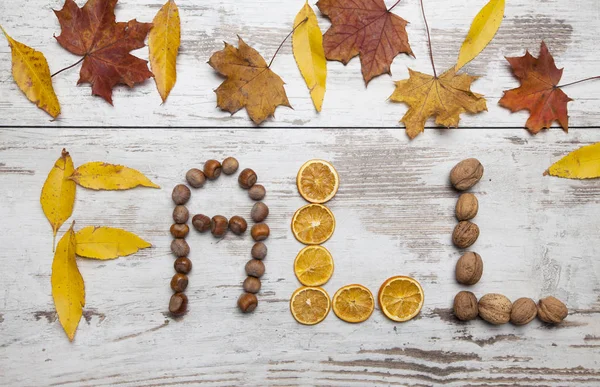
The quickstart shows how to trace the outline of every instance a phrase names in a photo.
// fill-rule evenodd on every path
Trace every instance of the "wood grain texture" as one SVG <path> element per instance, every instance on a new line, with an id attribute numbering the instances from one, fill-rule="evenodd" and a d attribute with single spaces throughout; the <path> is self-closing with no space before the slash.
<path id="1" fill-rule="evenodd" d="M 58 120 L 50 122 L 43 112 L 39 112 L 24 98 L 10 77 L 10 55 L 8 45 L 0 44 L 0 113 L 3 125 L 94 126 L 225 126 L 252 127 L 245 110 L 232 116 L 217 109 L 214 91 L 223 80 L 206 63 L 212 53 L 222 48 L 223 41 L 235 43 L 237 34 L 269 60 L 286 34 L 291 30 L 294 18 L 304 1 L 252 0 L 241 5 L 235 0 L 209 1 L 179 0 L 182 25 L 182 43 L 177 65 L 178 81 L 164 106 L 152 80 L 132 89 L 122 86 L 115 88 L 113 107 L 91 94 L 89 85 L 76 86 L 79 70 L 75 68 L 54 78 L 54 83 L 63 111 Z M 473 91 L 486 95 L 489 112 L 473 116 L 463 115 L 460 125 L 467 127 L 523 127 L 527 117 L 526 111 L 513 114 L 497 105 L 503 90 L 518 86 L 503 56 L 520 56 L 527 49 L 537 56 L 541 40 L 545 40 L 559 68 L 565 67 L 564 83 L 599 74 L 597 36 L 600 32 L 600 3 L 596 0 L 547 0 L 542 2 L 521 0 L 507 3 L 505 19 L 496 37 L 480 56 L 466 67 L 467 73 L 482 76 L 473 86 Z M 345 66 L 337 62 L 328 62 L 328 83 L 322 113 L 316 113 L 305 85 L 294 61 L 290 44 L 285 44 L 272 69 L 286 82 L 286 90 L 293 109 L 278 107 L 275 117 L 264 126 L 293 126 L 334 127 L 345 126 L 398 127 L 407 106 L 386 101 L 394 89 L 393 81 L 408 78 L 408 67 L 423 72 L 431 72 L 423 20 L 418 1 L 403 1 L 393 10 L 409 22 L 407 30 L 416 59 L 401 55 L 393 61 L 391 77 L 386 75 L 376 78 L 365 88 L 358 57 Z M 52 72 L 73 64 L 79 59 L 60 47 L 52 36 L 59 33 L 59 27 L 51 9 L 61 9 L 62 0 L 23 0 L 18 3 L 3 1 L 0 5 L 3 26 L 14 38 L 44 52 Z M 472 20 L 483 4 L 484 0 L 465 0 L 453 6 L 444 0 L 427 0 L 425 5 L 432 32 L 433 51 L 440 71 L 453 64 Z M 570 125 L 573 129 L 597 124 L 600 120 L 600 89 L 597 83 L 590 82 L 566 88 L 565 92 L 576 101 L 569 103 Z M 149 23 L 163 2 L 120 0 L 117 7 L 117 21 L 133 19 Z M 323 33 L 331 23 L 316 10 Z M 135 54 L 147 59 L 148 51 L 144 47 Z M 386 0 L 388 6 L 395 2 Z"/>
<path id="2" fill-rule="evenodd" d="M 20 128 L 0 130 L 1 263 L 0 290 L 0 386 L 265 386 L 320 385 L 324 386 L 407 385 L 497 386 L 502 385 L 551 386 L 600 385 L 600 248 L 596 242 L 600 225 L 600 180 L 576 181 L 541 176 L 545 168 L 573 149 L 598 140 L 595 130 L 578 130 L 566 136 L 557 129 L 535 138 L 518 129 L 432 131 L 417 142 L 409 142 L 402 130 L 166 130 L 150 129 L 56 130 Z M 191 310 L 184 318 L 172 319 L 167 314 L 173 259 L 170 253 L 171 188 L 182 181 L 186 170 L 210 158 L 222 159 L 230 154 L 238 158 L 242 167 L 252 167 L 266 188 L 272 234 L 258 309 L 251 315 L 241 315 L 235 307 L 252 241 L 229 234 L 221 241 L 192 232 L 189 239 L 194 266 L 188 289 Z M 304 203 L 295 190 L 295 174 L 309 157 L 331 160 L 340 173 L 340 190 L 329 205 L 336 217 L 338 228 L 326 245 L 335 259 L 335 273 L 325 288 L 331 294 L 348 283 L 361 283 L 375 293 L 386 278 L 399 273 L 416 277 L 425 289 L 425 305 L 420 315 L 408 323 L 392 323 L 377 309 L 367 322 L 354 326 L 341 321 L 332 313 L 321 324 L 311 327 L 298 325 L 288 311 L 289 296 L 299 285 L 292 271 L 293 259 L 301 247 L 288 229 L 293 212 Z M 109 262 L 77 259 L 86 287 L 86 307 L 74 343 L 69 343 L 56 318 L 51 297 L 52 236 L 39 204 L 39 193 L 46 175 L 63 146 L 72 154 L 75 165 L 98 160 L 122 164 L 140 170 L 163 188 L 159 190 L 139 188 L 121 192 L 96 192 L 78 188 L 74 214 L 77 229 L 90 225 L 120 227 L 134 232 L 155 245 L 134 255 Z M 450 244 L 457 194 L 448 184 L 448 174 L 455 162 L 467 157 L 478 157 L 485 167 L 484 177 L 474 190 L 481 208 L 475 220 L 482 233 L 474 248 L 484 259 L 483 279 L 470 289 L 480 296 L 488 292 L 500 292 L 512 299 L 553 295 L 565 301 L 571 313 L 563 324 L 551 328 L 537 320 L 524 327 L 489 325 L 480 320 L 462 324 L 455 320 L 450 309 L 453 297 L 462 287 L 455 282 L 453 268 L 461 253 Z M 252 203 L 233 178 L 224 176 L 192 194 L 189 212 L 247 216 Z"/>

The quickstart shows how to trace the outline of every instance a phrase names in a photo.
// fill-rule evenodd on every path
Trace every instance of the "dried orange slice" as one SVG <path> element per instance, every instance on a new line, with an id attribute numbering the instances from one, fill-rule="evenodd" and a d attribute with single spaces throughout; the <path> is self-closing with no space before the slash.
<path id="1" fill-rule="evenodd" d="M 341 287 L 335 294 L 332 301 L 333 310 L 337 317 L 344 321 L 352 323 L 358 323 L 367 320 L 371 315 L 374 309 L 375 302 L 372 293 L 364 286 L 356 284 Z"/>
<path id="2" fill-rule="evenodd" d="M 325 319 L 329 312 L 331 307 L 331 302 L 329 297 L 325 290 L 319 287 L 302 287 L 293 292 L 290 302 L 290 309 L 293 316 L 299 323 L 307 325 L 314 325 Z"/>
<path id="3" fill-rule="evenodd" d="M 401 322 L 407 321 L 415 317 L 420 311 L 423 305 L 424 299 L 424 295 L 422 287 L 415 279 L 404 276 L 396 276 L 388 279 L 381 285 L 378 295 L 378 299 L 381 310 L 390 320 Z"/>
<path id="4" fill-rule="evenodd" d="M 294 262 L 294 272 L 299 281 L 306 286 L 319 286 L 324 284 L 331 278 L 334 267 L 333 259 L 330 253 L 326 248 L 316 245 L 318 246 L 308 246 L 302 249 L 298 254 Z"/>
<path id="5" fill-rule="evenodd" d="M 297 187 L 300 194 L 304 199 L 311 203 L 325 203 L 334 197 L 338 190 L 339 186 L 339 176 L 332 164 L 326 161 L 318 159 L 314 159 L 308 161 L 302 165 L 297 175 Z"/>
<path id="6" fill-rule="evenodd" d="M 308 204 L 297 210 L 292 219 L 291 228 L 296 239 L 300 242 L 307 245 L 318 245 L 328 240 L 333 234 L 335 227 L 335 219 L 332 212 L 326 207 L 320 204 Z"/>

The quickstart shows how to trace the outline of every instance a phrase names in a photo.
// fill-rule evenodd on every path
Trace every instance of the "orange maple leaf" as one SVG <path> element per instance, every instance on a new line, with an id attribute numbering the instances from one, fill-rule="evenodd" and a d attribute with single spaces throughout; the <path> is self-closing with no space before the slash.
<path id="1" fill-rule="evenodd" d="M 88 0 L 83 8 L 79 8 L 73 0 L 66 0 L 62 9 L 55 12 L 61 27 L 61 35 L 56 38 L 60 45 L 73 54 L 83 56 L 78 84 L 86 82 L 92 84 L 92 94 L 100 96 L 112 105 L 112 88 L 118 84 L 125 84 L 131 87 L 153 76 L 147 66 L 147 61 L 131 55 L 129 51 L 145 47 L 144 40 L 153 24 L 138 22 L 134 19 L 126 23 L 115 21 L 114 8 L 118 0 Z"/>
<path id="2" fill-rule="evenodd" d="M 523 57 L 507 57 L 513 72 L 520 82 L 520 87 L 506 91 L 499 101 L 500 105 L 514 112 L 521 110 L 528 110 L 531 114 L 526 123 L 527 128 L 533 135 L 545 128 L 549 128 L 556 119 L 565 131 L 568 132 L 568 119 L 567 104 L 572 100 L 559 88 L 558 83 L 562 77 L 563 69 L 557 69 L 553 58 L 544 42 L 542 42 L 538 59 L 534 57 L 527 51 Z"/>
<path id="3" fill-rule="evenodd" d="M 323 44 L 327 60 L 336 60 L 346 64 L 356 55 L 360 55 L 363 78 L 366 84 L 375 77 L 385 73 L 391 74 L 390 66 L 394 58 L 400 53 L 404 53 L 414 56 L 410 47 L 405 27 L 408 22 L 390 11 L 397 3 L 388 10 L 385 5 L 383 0 L 320 0 L 316 3 L 321 12 L 331 20 L 332 25 L 324 35 Z"/>
<path id="4" fill-rule="evenodd" d="M 227 79 L 214 91 L 217 95 L 217 106 L 233 114 L 245 107 L 250 117 L 256 125 L 260 124 L 269 117 L 273 116 L 277 106 L 284 106 L 291 107 L 285 92 L 283 80 L 271 70 L 261 55 L 239 38 L 238 48 L 226 43 L 224 49 L 213 54 L 207 63 Z"/>

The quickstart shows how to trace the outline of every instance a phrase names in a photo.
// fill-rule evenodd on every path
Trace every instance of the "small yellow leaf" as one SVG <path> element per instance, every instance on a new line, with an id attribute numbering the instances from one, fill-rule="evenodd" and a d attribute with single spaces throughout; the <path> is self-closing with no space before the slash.
<path id="1" fill-rule="evenodd" d="M 504 15 L 505 5 L 505 0 L 490 0 L 480 11 L 474 19 L 466 38 L 460 50 L 458 60 L 456 71 L 475 58 L 489 43 L 493 38 L 500 26 Z"/>
<path id="2" fill-rule="evenodd" d="M 97 190 L 125 190 L 137 187 L 139 185 L 154 188 L 161 188 L 146 177 L 139 171 L 120 165 L 110 164 L 102 162 L 89 162 L 78 167 L 72 174 L 71 179 L 78 184 L 86 188 Z"/>
<path id="3" fill-rule="evenodd" d="M 48 64 L 43 54 L 11 38 L 1 26 L 0 27 L 8 41 L 11 48 L 12 56 L 12 74 L 16 83 L 30 101 L 34 103 L 41 109 L 45 111 L 55 119 L 60 113 L 60 107 L 59 102 L 53 88 Z"/>
<path id="4" fill-rule="evenodd" d="M 49 174 L 42 188 L 40 200 L 43 211 L 50 223 L 52 227 L 54 238 L 58 230 L 67 219 L 71 216 L 74 206 L 76 187 L 75 183 L 69 179 L 75 169 L 71 157 L 67 151 L 63 148 L 61 157 L 57 160 Z"/>
<path id="5" fill-rule="evenodd" d="M 295 30 L 292 37 L 292 44 L 294 57 L 302 75 L 309 89 L 316 110 L 320 113 L 326 89 L 327 65 L 323 45 L 323 39 L 321 31 L 318 24 L 316 15 L 307 2 L 297 15 L 294 22 Z"/>
<path id="6" fill-rule="evenodd" d="M 570 153 L 557 162 L 552 165 L 544 174 L 545 175 L 549 174 L 557 177 L 573 179 L 588 179 L 600 177 L 600 143 L 596 143 L 582 147 Z"/>
<path id="7" fill-rule="evenodd" d="M 151 67 L 159 93 L 164 103 L 168 96 L 176 81 L 176 59 L 180 44 L 180 21 L 179 12 L 174 0 L 169 0 L 158 12 L 153 21 L 153 26 L 149 34 L 148 42 L 150 63 Z"/>
<path id="8" fill-rule="evenodd" d="M 52 283 L 52 294 L 59 320 L 68 337 L 72 341 L 82 315 L 82 309 L 85 304 L 85 292 L 83 279 L 78 269 L 76 261 L 76 238 L 73 229 L 73 224 L 71 227 L 64 235 L 59 242 L 56 249 L 52 266 L 51 285 Z"/>
<path id="9" fill-rule="evenodd" d="M 104 260 L 112 259 L 136 253 L 140 249 L 151 247 L 151 244 L 132 233 L 122 229 L 106 227 L 96 227 L 90 226 L 82 229 L 76 233 L 77 246 L 76 247 L 76 255 L 83 257 Z"/>

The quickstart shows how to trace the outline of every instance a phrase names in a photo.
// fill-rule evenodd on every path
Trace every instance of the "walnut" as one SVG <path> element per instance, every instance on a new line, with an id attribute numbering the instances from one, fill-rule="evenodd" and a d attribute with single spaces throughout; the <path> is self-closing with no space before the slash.
<path id="1" fill-rule="evenodd" d="M 462 191 L 466 190 L 474 186 L 482 177 L 484 169 L 480 162 L 474 158 L 469 158 L 458 163 L 450 172 L 450 179 L 451 183 L 457 190 Z"/>
<path id="2" fill-rule="evenodd" d="M 511 313 L 512 305 L 511 301 L 505 296 L 499 294 L 489 293 L 480 298 L 478 305 L 480 317 L 489 323 L 497 325 L 509 322 Z"/>
<path id="3" fill-rule="evenodd" d="M 466 252 L 457 262 L 455 272 L 456 280 L 460 283 L 466 285 L 472 285 L 477 283 L 480 279 L 482 275 L 483 269 L 483 262 L 479 254 L 472 252 Z"/>
<path id="4" fill-rule="evenodd" d="M 455 208 L 455 212 L 456 218 L 460 221 L 473 219 L 477 215 L 478 209 L 478 201 L 475 195 L 471 193 L 463 193 L 459 198 L 456 204 Z"/>
<path id="5" fill-rule="evenodd" d="M 537 313 L 537 307 L 535 303 L 532 299 L 528 298 L 519 298 L 513 303 L 510 318 L 510 322 L 516 325 L 525 325 L 532 321 L 536 317 Z"/>
<path id="6" fill-rule="evenodd" d="M 537 311 L 539 318 L 543 321 L 547 323 L 557 324 L 561 322 L 566 318 L 568 314 L 568 310 L 564 303 L 554 297 L 550 296 L 543 299 L 539 300 L 537 307 Z"/>
<path id="7" fill-rule="evenodd" d="M 478 309 L 477 299 L 475 295 L 471 292 L 465 291 L 461 291 L 455 296 L 454 301 L 454 306 L 453 308 L 455 316 L 460 320 L 465 321 L 472 320 L 476 318 L 479 312 Z"/>
<path id="8" fill-rule="evenodd" d="M 467 248 L 474 244 L 477 239 L 479 235 L 479 229 L 477 225 L 469 221 L 462 221 L 457 224 L 454 230 L 452 236 L 452 240 L 455 246 L 462 248 Z"/>

